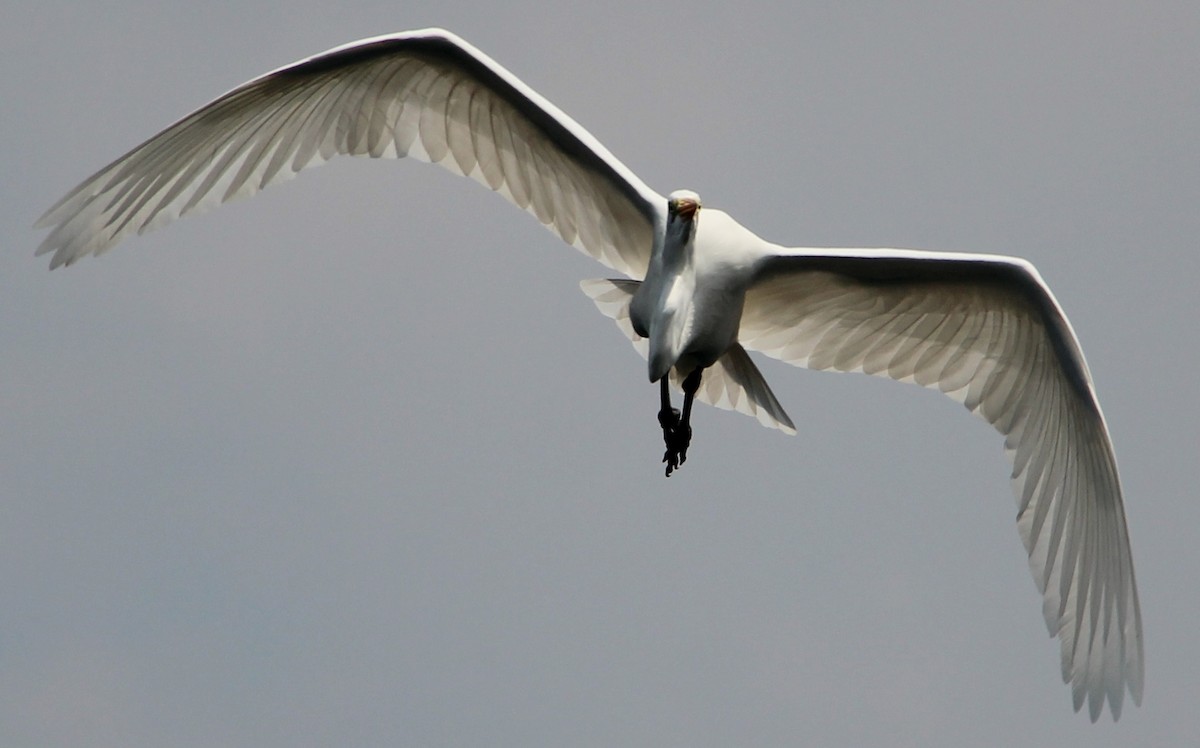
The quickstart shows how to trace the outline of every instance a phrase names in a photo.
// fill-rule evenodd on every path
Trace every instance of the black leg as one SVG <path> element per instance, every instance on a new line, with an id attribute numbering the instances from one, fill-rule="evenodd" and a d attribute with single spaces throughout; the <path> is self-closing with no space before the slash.
<path id="1" fill-rule="evenodd" d="M 668 384 L 668 376 L 665 376 L 660 379 L 660 410 L 658 414 L 658 420 L 664 431 L 664 438 L 679 422 L 680 412 L 671 406 L 669 389 Z"/>
<path id="2" fill-rule="evenodd" d="M 685 396 L 681 421 L 682 425 L 690 427 L 690 416 L 694 397 L 700 386 L 702 373 L 702 369 L 696 368 L 683 381 L 682 386 Z"/>
<path id="3" fill-rule="evenodd" d="M 695 393 L 698 391 L 701 380 L 702 369 L 696 368 L 683 381 L 684 399 L 682 414 L 671 407 L 666 375 L 661 381 L 661 396 L 662 406 L 659 413 L 659 420 L 662 427 L 666 449 L 663 460 L 666 465 L 665 473 L 668 478 L 685 460 L 691 437 L 690 416 Z"/>
<path id="4" fill-rule="evenodd" d="M 667 448 L 663 461 L 667 463 L 666 474 L 669 478 L 671 473 L 679 464 L 677 458 L 673 460 L 671 447 L 674 434 L 678 426 L 681 412 L 671 406 L 668 380 L 668 376 L 663 376 L 660 380 L 660 410 L 658 414 L 658 419 L 663 432 L 664 442 Z"/>

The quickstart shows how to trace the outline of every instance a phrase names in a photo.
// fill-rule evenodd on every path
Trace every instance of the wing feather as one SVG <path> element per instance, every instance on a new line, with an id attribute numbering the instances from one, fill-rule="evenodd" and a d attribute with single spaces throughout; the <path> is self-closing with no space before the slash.
<path id="1" fill-rule="evenodd" d="M 645 274 L 665 200 L 647 187 L 584 129 L 488 57 L 449 32 L 431 29 L 368 39 L 328 51 L 251 80 L 173 124 L 83 182 L 43 215 L 36 225 L 50 229 L 37 254 L 52 253 L 51 267 L 69 264 L 89 254 L 100 254 L 134 232 L 140 233 L 184 215 L 253 193 L 339 155 L 399 158 L 409 156 L 434 163 L 486 185 L 532 215 L 567 242 L 617 270 L 639 279 Z"/>
<path id="2" fill-rule="evenodd" d="M 1113 450 L 1087 367 L 1066 317 L 1032 265 L 1008 258 L 890 250 L 821 250 L 794 250 L 765 260 L 759 278 L 747 293 L 739 335 L 742 345 L 799 366 L 824 370 L 861 372 L 919 384 L 954 397 L 1004 435 L 1018 507 L 1017 522 L 1036 584 L 1044 596 L 1043 613 L 1050 633 L 1061 638 L 1064 681 L 1072 685 L 1077 710 L 1086 702 L 1095 721 L 1106 700 L 1114 717 L 1119 716 L 1126 688 L 1139 704 L 1143 686 L 1143 650 L 1141 620 L 1119 480 Z"/>

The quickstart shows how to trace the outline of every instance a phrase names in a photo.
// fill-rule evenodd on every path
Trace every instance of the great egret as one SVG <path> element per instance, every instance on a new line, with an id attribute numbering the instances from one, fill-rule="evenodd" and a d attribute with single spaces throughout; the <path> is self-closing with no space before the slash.
<path id="1" fill-rule="evenodd" d="M 937 389 L 961 402 L 1004 434 L 1019 508 L 1018 522 L 1051 633 L 1062 640 L 1062 676 L 1072 687 L 1076 711 L 1086 699 L 1093 722 L 1107 699 L 1114 720 L 1119 716 L 1126 688 L 1138 704 L 1143 690 L 1143 646 L 1139 604 L 1114 453 L 1085 361 L 1068 319 L 1032 265 L 1010 257 L 903 250 L 786 248 L 763 240 L 691 191 L 678 191 L 665 198 L 649 188 L 579 125 L 483 53 L 448 31 L 430 29 L 371 38 L 332 49 L 253 79 L 183 118 L 93 175 L 59 201 L 37 223 L 51 230 L 37 253 L 52 253 L 51 268 L 108 250 L 126 236 L 258 190 L 336 156 L 415 157 L 469 176 L 533 215 L 565 241 L 629 278 L 585 281 L 582 288 L 648 358 L 650 382 L 659 382 L 667 476 L 686 460 L 693 398 L 755 416 L 762 424 L 795 433 L 790 420 L 746 352 L 747 348 L 811 369 L 864 372 Z M 682 412 L 670 405 L 668 379 L 683 387 Z"/>

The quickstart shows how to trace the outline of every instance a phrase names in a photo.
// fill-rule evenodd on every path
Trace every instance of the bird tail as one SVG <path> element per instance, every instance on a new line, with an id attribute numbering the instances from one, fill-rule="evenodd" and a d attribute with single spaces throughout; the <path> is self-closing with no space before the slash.
<path id="1" fill-rule="evenodd" d="M 717 362 L 705 370 L 696 399 L 725 410 L 733 410 L 754 417 L 765 426 L 779 429 L 789 434 L 796 434 L 795 427 L 758 369 L 740 344 L 734 344 Z M 645 359 L 648 355 L 648 341 L 634 331 L 629 314 L 630 302 L 641 281 L 622 279 L 594 279 L 581 282 L 582 289 L 604 315 L 612 319 Z M 681 378 L 672 370 L 671 381 L 677 390 L 681 385 Z"/>

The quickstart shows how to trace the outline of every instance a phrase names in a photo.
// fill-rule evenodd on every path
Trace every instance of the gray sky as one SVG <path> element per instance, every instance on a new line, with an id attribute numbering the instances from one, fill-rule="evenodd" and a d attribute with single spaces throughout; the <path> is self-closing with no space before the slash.
<path id="1" fill-rule="evenodd" d="M 0 28 L 1 165 L 0 203 L 0 744 L 25 746 L 566 745 L 1180 745 L 1200 734 L 1197 455 L 1200 398 L 1196 394 L 1200 211 L 1200 4 L 1181 3 L 845 4 L 779 11 L 776 4 L 553 3 L 548 8 L 415 2 L 44 2 L 10 5 Z M 1094 725 L 1073 711 L 1016 531 L 1001 438 L 950 400 L 908 385 L 761 364 L 800 432 L 789 439 L 741 415 L 700 408 L 688 464 L 664 480 L 656 397 L 640 357 L 577 289 L 578 280 L 611 274 L 478 186 L 417 162 L 338 162 L 257 197 L 125 243 L 105 257 L 49 274 L 30 223 L 77 181 L 193 108 L 260 72 L 360 37 L 434 24 L 459 32 L 572 115 L 659 192 L 689 186 L 766 238 L 793 245 L 892 246 L 1014 254 L 1033 260 L 1070 316 L 1090 363 L 1120 461 L 1145 619 L 1146 704 Z"/>

